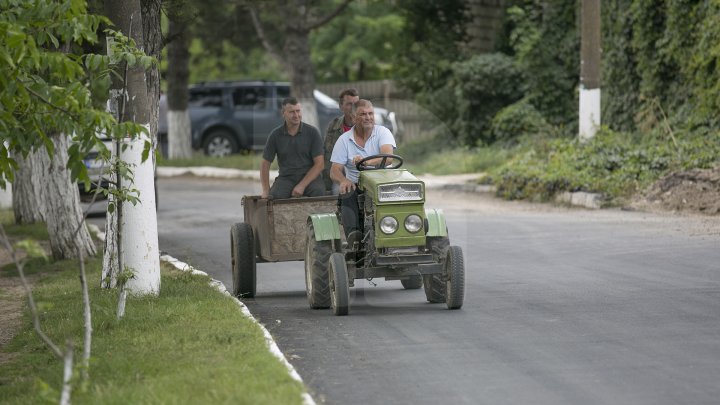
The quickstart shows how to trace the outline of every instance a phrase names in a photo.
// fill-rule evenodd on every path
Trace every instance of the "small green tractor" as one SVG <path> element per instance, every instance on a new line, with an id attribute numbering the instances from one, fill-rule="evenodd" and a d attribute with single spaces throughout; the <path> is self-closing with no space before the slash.
<path id="1" fill-rule="evenodd" d="M 369 156 L 358 162 L 356 166 L 360 173 L 357 188 L 361 230 L 358 237 L 344 238 L 340 212 L 317 213 L 309 215 L 307 220 L 304 258 L 307 296 L 311 309 L 332 308 L 334 315 L 348 315 L 350 303 L 349 289 L 356 279 L 384 278 L 388 280 L 400 280 L 405 289 L 423 288 L 428 302 L 445 303 L 449 309 L 459 309 L 463 305 L 465 289 L 464 258 L 460 247 L 450 245 L 444 214 L 440 209 L 425 209 L 425 184 L 406 170 L 401 168 L 403 161 L 401 156 L 382 154 Z M 382 162 L 374 167 L 365 166 L 366 161 L 379 158 Z M 386 168 L 386 164 L 391 158 L 394 168 Z"/>

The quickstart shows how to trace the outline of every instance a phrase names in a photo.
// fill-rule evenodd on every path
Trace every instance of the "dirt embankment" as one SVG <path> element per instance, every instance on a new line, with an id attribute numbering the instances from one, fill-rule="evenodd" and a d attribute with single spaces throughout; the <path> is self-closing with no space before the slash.
<path id="1" fill-rule="evenodd" d="M 679 211 L 710 215 L 720 215 L 720 166 L 713 169 L 695 169 L 679 172 L 675 172 L 665 176 L 648 189 L 646 193 L 635 201 L 635 205 L 642 209 Z"/>

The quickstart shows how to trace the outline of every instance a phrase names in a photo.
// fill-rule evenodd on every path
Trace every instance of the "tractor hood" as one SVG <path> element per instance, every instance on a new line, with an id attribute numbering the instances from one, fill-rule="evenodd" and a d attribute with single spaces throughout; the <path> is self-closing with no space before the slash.
<path id="1" fill-rule="evenodd" d="M 408 171 L 404 169 L 385 169 L 383 170 L 368 170 L 360 172 L 359 187 L 372 197 L 376 203 L 424 202 L 424 183 Z"/>

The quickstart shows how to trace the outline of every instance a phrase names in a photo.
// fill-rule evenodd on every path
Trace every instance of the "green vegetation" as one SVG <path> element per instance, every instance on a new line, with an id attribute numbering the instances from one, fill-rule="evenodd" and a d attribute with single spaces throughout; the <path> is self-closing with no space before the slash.
<path id="1" fill-rule="evenodd" d="M 259 170 L 260 165 L 262 158 L 262 154 L 250 153 L 237 154 L 225 157 L 213 157 L 204 155 L 202 152 L 195 152 L 191 159 L 166 159 L 158 158 L 158 166 L 183 167 L 191 167 L 208 166 L 224 168 L 231 168 L 245 170 Z"/>
<path id="2" fill-rule="evenodd" d="M 76 404 L 175 403 L 211 403 L 282 404 L 301 403 L 302 384 L 292 380 L 283 364 L 270 354 L 260 328 L 242 315 L 236 303 L 228 296 L 219 293 L 208 285 L 209 278 L 178 271 L 168 265 L 162 265 L 162 294 L 156 298 L 129 299 L 124 319 L 118 321 L 115 316 L 118 291 L 99 289 L 101 258 L 88 259 L 87 267 L 91 298 L 94 335 L 89 382 L 82 386 L 75 384 L 72 401 Z M 3 351 L 12 355 L 0 366 L 0 396 L 5 404 L 57 403 L 61 386 L 62 365 L 44 345 L 32 328 L 31 320 L 26 313 L 22 329 Z M 41 321 L 44 331 L 56 342 L 63 343 L 69 338 L 75 342 L 76 359 L 80 359 L 82 336 L 82 300 L 77 274 L 77 263 L 73 261 L 47 262 L 33 259 L 32 272 L 42 277 L 34 286 L 35 299 L 41 311 Z M 6 225 L 12 234 L 21 235 L 25 227 Z M 0 277 L 15 277 L 14 271 L 7 267 L 0 272 Z"/>
<path id="3" fill-rule="evenodd" d="M 610 203 L 619 203 L 670 171 L 692 168 L 704 168 L 719 164 L 717 145 L 720 128 L 720 83 L 717 79 L 720 66 L 720 0 L 701 1 L 617 0 L 602 2 L 602 132 L 589 144 L 578 144 L 578 92 L 580 68 L 580 3 L 561 0 L 536 1 L 520 0 L 505 2 L 502 25 L 498 31 L 493 52 L 478 55 L 469 42 L 467 27 L 473 22 L 465 1 L 403 0 L 390 3 L 367 0 L 353 3 L 336 20 L 313 33 L 311 45 L 318 82 L 393 79 L 420 104 L 443 122 L 447 130 L 433 139 L 401 144 L 397 152 L 407 158 L 407 167 L 419 173 L 488 172 L 486 181 L 497 185 L 501 197 L 546 200 L 558 192 L 582 190 L 603 193 Z M 253 163 L 217 163 L 223 167 L 258 167 Z M 247 39 L 246 49 L 252 49 L 253 40 Z M 388 29 L 373 30 L 379 24 Z"/>
<path id="4" fill-rule="evenodd" d="M 440 157 L 413 154 L 415 161 L 424 161 L 422 169 L 442 173 L 454 166 L 460 171 L 487 170 L 488 177 L 482 181 L 497 185 L 499 195 L 505 198 L 544 201 L 562 191 L 586 191 L 602 193 L 610 204 L 619 204 L 669 172 L 694 168 L 709 168 L 720 164 L 720 123 L 717 112 L 720 107 L 720 88 L 716 79 L 720 65 L 720 23 L 720 1 L 681 1 L 623 0 L 604 2 L 602 12 L 602 108 L 603 130 L 590 142 L 581 145 L 577 140 L 579 65 L 579 6 L 577 2 L 551 0 L 546 2 L 516 1 L 507 3 L 504 26 L 496 46 L 497 53 L 477 56 L 458 54 L 445 60 L 444 70 L 438 73 L 442 81 L 427 80 L 424 87 L 417 87 L 417 100 L 436 114 L 453 131 L 443 137 L 454 149 L 435 141 L 433 151 L 443 151 Z M 433 165 L 446 160 L 444 169 Z"/>
<path id="5" fill-rule="evenodd" d="M 490 174 L 491 181 L 498 187 L 497 195 L 510 199 L 529 199 L 543 201 L 551 198 L 554 194 L 565 191 L 582 191 L 602 193 L 610 203 L 620 204 L 635 193 L 641 191 L 668 172 L 693 168 L 710 168 L 720 163 L 720 133 L 704 135 L 685 136 L 677 139 L 659 135 L 638 137 L 605 129 L 589 142 L 582 144 L 575 139 L 561 138 L 546 140 L 523 145 L 517 148 L 513 158 L 504 165 L 492 170 Z"/>

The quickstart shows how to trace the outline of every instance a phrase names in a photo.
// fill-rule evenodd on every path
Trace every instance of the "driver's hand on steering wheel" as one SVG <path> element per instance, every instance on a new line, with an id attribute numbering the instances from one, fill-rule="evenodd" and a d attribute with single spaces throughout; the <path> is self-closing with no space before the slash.
<path id="1" fill-rule="evenodd" d="M 345 178 L 339 185 L 339 194 L 346 194 L 352 192 L 356 187 L 356 185 L 349 180 Z"/>
<path id="2" fill-rule="evenodd" d="M 353 157 L 353 166 L 357 165 L 357 163 L 363 159 L 363 157 L 359 155 L 357 155 Z"/>

